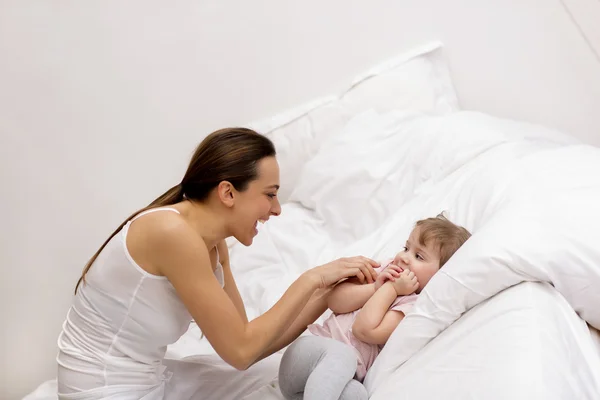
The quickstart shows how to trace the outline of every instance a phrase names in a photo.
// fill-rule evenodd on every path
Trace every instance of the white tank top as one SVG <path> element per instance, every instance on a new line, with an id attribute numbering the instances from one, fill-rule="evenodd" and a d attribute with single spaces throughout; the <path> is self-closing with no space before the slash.
<path id="1" fill-rule="evenodd" d="M 126 246 L 127 235 L 131 222 L 148 213 L 160 211 L 170 211 L 180 213 L 176 209 L 163 207 L 149 210 L 138 215 L 126 224 L 107 244 L 86 275 L 86 284 L 80 286 L 69 310 L 58 340 L 59 353 L 57 357 L 59 393 L 64 398 L 77 398 L 87 392 L 83 398 L 101 398 L 114 388 L 147 391 L 162 385 L 165 379 L 162 361 L 168 345 L 174 343 L 187 331 L 192 318 L 171 284 L 166 277 L 150 274 L 139 266 L 132 258 Z M 224 287 L 223 271 L 217 254 L 217 267 L 214 274 Z"/>

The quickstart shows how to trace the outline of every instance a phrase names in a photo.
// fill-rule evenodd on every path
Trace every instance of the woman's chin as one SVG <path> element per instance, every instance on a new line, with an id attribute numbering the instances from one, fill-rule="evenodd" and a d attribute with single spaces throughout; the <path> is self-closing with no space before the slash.
<path id="1" fill-rule="evenodd" d="M 236 236 L 236 239 L 242 244 L 247 247 L 248 246 L 250 246 L 253 242 L 254 238 L 257 234 L 258 232 L 255 230 L 252 234 L 248 235 L 240 236 Z"/>

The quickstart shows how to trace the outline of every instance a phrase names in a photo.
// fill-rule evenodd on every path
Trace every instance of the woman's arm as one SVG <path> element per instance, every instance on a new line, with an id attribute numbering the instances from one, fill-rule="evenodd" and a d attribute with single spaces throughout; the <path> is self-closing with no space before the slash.
<path id="1" fill-rule="evenodd" d="M 385 344 L 394 330 L 404 317 L 404 313 L 400 311 L 388 311 L 397 296 L 396 290 L 391 283 L 386 283 L 367 301 L 365 305 L 358 314 L 352 328 L 352 332 L 357 339 L 367 343 L 380 345 Z"/>
<path id="2" fill-rule="evenodd" d="M 223 239 L 217 246 L 220 262 L 223 268 L 224 280 L 224 289 L 227 294 L 235 306 L 243 320 L 247 323 L 248 320 L 244 304 L 238 289 L 230 268 L 228 247 Z"/>
<path id="3" fill-rule="evenodd" d="M 318 289 L 314 294 L 295 320 L 285 332 L 285 333 L 269 346 L 257 361 L 267 357 L 287 346 L 302 334 L 307 328 L 307 326 L 315 322 L 327 309 L 327 300 L 332 290 L 330 287 L 325 289 Z"/>
<path id="4" fill-rule="evenodd" d="M 358 275 L 367 276 L 370 281 L 375 274 L 372 261 L 359 257 L 340 260 L 306 271 L 289 287 L 279 301 L 263 315 L 250 322 L 244 321 L 232 300 L 221 287 L 213 273 L 207 248 L 204 242 L 190 226 L 177 215 L 166 215 L 160 218 L 161 223 L 146 224 L 144 246 L 146 255 L 156 266 L 160 273 L 167 277 L 192 316 L 215 350 L 223 360 L 238 369 L 246 369 L 255 362 L 279 338 L 284 334 L 301 312 L 317 288 L 329 286 L 342 279 Z"/>

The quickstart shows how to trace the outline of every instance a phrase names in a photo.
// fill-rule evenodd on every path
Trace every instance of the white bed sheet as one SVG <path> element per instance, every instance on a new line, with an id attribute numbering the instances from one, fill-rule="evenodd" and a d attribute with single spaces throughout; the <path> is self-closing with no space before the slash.
<path id="1" fill-rule="evenodd" d="M 600 391 L 600 345 L 584 321 L 580 319 L 561 295 L 551 285 L 535 282 L 526 282 L 507 289 L 470 310 L 393 373 L 382 386 L 375 389 L 371 400 L 396 399 L 450 399 L 521 400 L 596 399 Z"/>

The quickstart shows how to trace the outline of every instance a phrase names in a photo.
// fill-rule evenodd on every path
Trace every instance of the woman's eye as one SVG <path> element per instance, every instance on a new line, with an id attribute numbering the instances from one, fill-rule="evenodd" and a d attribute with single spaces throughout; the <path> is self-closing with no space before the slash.
<path id="1" fill-rule="evenodd" d="M 276 194 L 267 194 L 267 196 L 271 198 L 275 198 L 276 196 Z"/>

